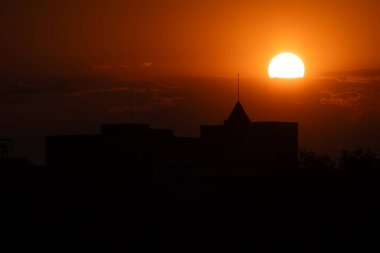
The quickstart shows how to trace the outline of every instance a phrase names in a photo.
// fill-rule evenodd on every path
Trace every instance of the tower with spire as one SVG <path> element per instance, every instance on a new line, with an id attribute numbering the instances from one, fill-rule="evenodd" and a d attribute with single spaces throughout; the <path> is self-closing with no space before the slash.
<path id="1" fill-rule="evenodd" d="M 248 116 L 240 102 L 240 75 L 238 72 L 238 86 L 237 101 L 234 107 L 227 120 L 224 121 L 224 125 L 234 127 L 248 127 L 250 124 L 250 120 Z"/>
<path id="2" fill-rule="evenodd" d="M 294 122 L 252 122 L 243 107 L 240 101 L 240 82 L 238 73 L 238 94 L 236 103 L 223 125 L 201 126 L 201 138 L 207 148 L 211 159 L 215 159 L 224 164 L 250 167 L 255 166 L 262 167 L 293 167 L 297 166 L 298 158 L 298 123 Z"/>

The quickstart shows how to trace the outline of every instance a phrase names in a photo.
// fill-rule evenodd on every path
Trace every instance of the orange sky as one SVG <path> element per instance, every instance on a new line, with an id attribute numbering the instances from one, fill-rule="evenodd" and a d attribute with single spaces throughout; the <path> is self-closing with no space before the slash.
<path id="1" fill-rule="evenodd" d="M 86 74 L 101 70 L 133 73 L 138 72 L 143 63 L 151 63 L 149 73 L 157 75 L 211 75 L 228 76 L 239 71 L 249 76 L 261 77 L 266 74 L 266 68 L 271 57 L 281 51 L 292 51 L 303 58 L 309 75 L 318 74 L 322 71 L 339 70 L 380 66 L 380 28 L 380 2 L 373 0 L 321 0 L 317 1 L 291 0 L 287 1 L 199 0 L 186 1 L 164 0 L 129 0 L 53 1 L 5 0 L 0 2 L 0 20 L 1 42 L 0 69 L 2 74 L 26 73 L 31 74 Z"/>
<path id="2" fill-rule="evenodd" d="M 237 71 L 241 73 L 241 101 L 252 121 L 299 121 L 300 147 L 327 153 L 337 153 L 344 148 L 367 147 L 379 153 L 380 101 L 380 1 L 360 0 L 309 1 L 301 0 L 284 1 L 202 0 L 183 1 L 179 0 L 75 0 L 1 0 L 0 6 L 0 136 L 15 139 L 17 153 L 39 163 L 44 163 L 44 139 L 45 135 L 97 133 L 102 122 L 128 122 L 129 110 L 133 112 L 136 122 L 149 123 L 158 128 L 172 128 L 176 134 L 183 136 L 198 136 L 200 124 L 220 124 L 228 115 L 236 100 Z M 306 64 L 306 79 L 296 86 L 294 82 L 277 83 L 267 78 L 267 66 L 274 55 L 284 51 L 291 51 L 299 55 Z M 129 92 L 132 86 L 134 105 L 129 109 Z"/>

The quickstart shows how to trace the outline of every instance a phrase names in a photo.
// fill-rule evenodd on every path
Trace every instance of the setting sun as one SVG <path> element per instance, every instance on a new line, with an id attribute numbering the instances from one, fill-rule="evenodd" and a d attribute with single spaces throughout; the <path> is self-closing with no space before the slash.
<path id="1" fill-rule="evenodd" d="M 295 54 L 286 52 L 287 53 L 282 53 L 275 56 L 271 61 L 268 68 L 268 74 L 270 78 L 303 78 L 305 70 L 304 65 L 301 59 L 296 55 Z"/>

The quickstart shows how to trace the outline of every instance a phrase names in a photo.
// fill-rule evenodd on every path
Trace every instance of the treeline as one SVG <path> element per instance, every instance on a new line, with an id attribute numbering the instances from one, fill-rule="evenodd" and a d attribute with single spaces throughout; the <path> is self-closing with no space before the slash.
<path id="1" fill-rule="evenodd" d="M 361 148 L 356 149 L 351 151 L 347 150 L 343 150 L 340 155 L 337 159 L 333 159 L 330 155 L 324 154 L 318 154 L 312 151 L 306 150 L 301 150 L 300 153 L 299 168 L 302 169 L 314 171 L 329 172 L 340 171 L 338 170 L 355 171 L 360 170 L 364 171 L 368 171 L 380 169 L 380 159 L 378 155 L 370 150 L 365 150 Z"/>
<path id="2" fill-rule="evenodd" d="M 325 252 L 329 249 L 340 252 L 346 249 L 364 252 L 363 245 L 378 246 L 378 234 L 371 231 L 380 227 L 380 202 L 378 198 L 380 191 L 380 165 L 378 155 L 368 150 L 358 149 L 351 151 L 343 151 L 336 160 L 327 155 L 319 155 L 311 151 L 300 150 L 299 168 L 280 168 L 281 173 L 249 174 L 242 168 L 215 168 L 215 172 L 226 169 L 225 173 L 203 173 L 208 168 L 172 168 L 166 171 L 159 168 L 146 168 L 142 170 L 104 168 L 104 173 L 93 168 L 77 167 L 67 173 L 56 168 L 34 166 L 24 160 L 8 156 L 0 159 L 0 165 L 6 165 L 0 171 L 2 192 L 4 196 L 2 228 L 6 233 L 5 241 L 23 241 L 41 246 L 49 242 L 55 243 L 52 249 L 73 245 L 78 242 L 87 245 L 95 245 L 106 240 L 107 251 L 113 251 L 107 246 L 111 245 L 127 249 L 136 246 L 140 249 L 147 248 L 160 249 L 175 248 L 176 252 L 195 251 L 207 245 L 213 249 L 249 250 L 261 252 L 297 249 L 303 252 Z M 256 169 L 252 165 L 247 171 Z M 336 245 L 330 248 L 330 242 Z"/>

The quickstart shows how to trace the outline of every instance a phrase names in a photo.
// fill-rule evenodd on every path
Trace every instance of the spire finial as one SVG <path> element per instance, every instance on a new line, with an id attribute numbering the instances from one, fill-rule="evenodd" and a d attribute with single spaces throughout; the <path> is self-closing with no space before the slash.
<path id="1" fill-rule="evenodd" d="M 239 81 L 240 77 L 240 73 L 238 71 L 238 103 L 240 100 L 240 79 Z"/>

